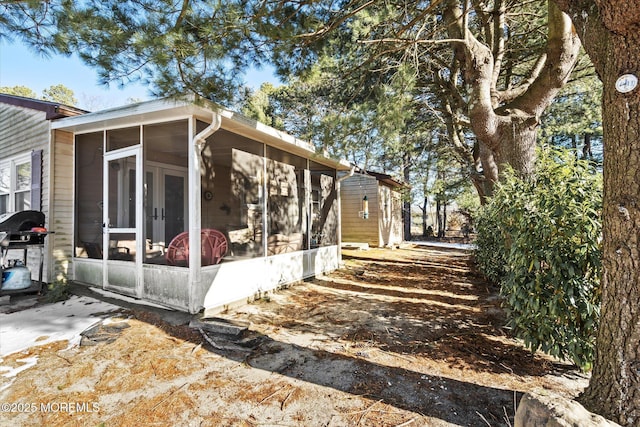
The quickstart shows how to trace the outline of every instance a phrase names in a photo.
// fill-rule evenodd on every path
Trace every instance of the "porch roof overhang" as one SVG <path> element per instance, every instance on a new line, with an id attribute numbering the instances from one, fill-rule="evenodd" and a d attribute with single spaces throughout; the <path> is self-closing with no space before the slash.
<path id="1" fill-rule="evenodd" d="M 63 118 L 52 122 L 52 129 L 62 130 L 79 134 L 111 129 L 177 120 L 192 116 L 207 123 L 211 123 L 213 113 L 218 114 L 222 120 L 221 128 L 242 136 L 258 141 L 282 150 L 339 170 L 349 170 L 351 166 L 347 161 L 332 159 L 316 152 L 312 144 L 298 139 L 291 135 L 231 111 L 211 102 L 200 98 L 193 97 L 189 99 L 166 98 L 128 105 L 73 117 Z"/>

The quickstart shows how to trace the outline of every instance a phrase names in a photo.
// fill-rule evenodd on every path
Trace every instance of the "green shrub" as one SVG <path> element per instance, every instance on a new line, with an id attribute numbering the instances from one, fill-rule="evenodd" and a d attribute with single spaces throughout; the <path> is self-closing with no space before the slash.
<path id="1" fill-rule="evenodd" d="M 509 324 L 516 335 L 532 350 L 540 349 L 554 356 L 570 359 L 583 369 L 588 369 L 592 360 L 599 314 L 601 263 L 600 259 L 602 186 L 600 175 L 593 172 L 587 162 L 577 161 L 569 151 L 547 150 L 539 152 L 535 178 L 521 179 L 510 170 L 505 173 L 492 199 L 478 216 L 478 229 L 488 228 L 478 235 L 479 267 L 490 278 L 499 281 Z"/>
<path id="2" fill-rule="evenodd" d="M 474 217 L 474 221 L 476 233 L 476 239 L 475 260 L 479 269 L 486 278 L 494 283 L 500 283 L 506 274 L 505 270 L 506 260 L 506 248 L 504 239 L 500 230 L 500 212 L 498 208 L 498 201 L 494 198 L 491 203 L 479 209 Z"/>
<path id="3" fill-rule="evenodd" d="M 70 295 L 69 286 L 66 281 L 59 280 L 49 284 L 46 291 L 45 298 L 46 302 L 51 303 L 67 300 Z"/>

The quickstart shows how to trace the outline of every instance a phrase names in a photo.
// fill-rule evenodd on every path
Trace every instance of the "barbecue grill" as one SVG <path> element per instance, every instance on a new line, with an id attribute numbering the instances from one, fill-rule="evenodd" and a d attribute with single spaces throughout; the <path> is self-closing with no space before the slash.
<path id="1" fill-rule="evenodd" d="M 44 228 L 45 216 L 42 212 L 33 210 L 24 210 L 0 215 L 0 269 L 3 277 L 0 283 L 0 295 L 24 292 L 40 292 L 42 288 L 42 280 L 44 257 L 44 241 L 46 236 L 51 233 Z M 24 280 L 24 285 L 8 284 L 7 279 L 12 271 L 16 274 L 18 269 L 24 269 L 28 261 L 28 249 L 39 249 L 38 281 L 31 281 L 29 272 L 28 279 Z M 22 250 L 22 260 L 9 260 L 8 255 L 11 250 Z"/>

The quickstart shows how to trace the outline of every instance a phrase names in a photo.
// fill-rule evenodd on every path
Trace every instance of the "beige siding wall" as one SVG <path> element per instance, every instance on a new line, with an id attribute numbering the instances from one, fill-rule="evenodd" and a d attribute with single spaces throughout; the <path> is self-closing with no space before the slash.
<path id="1" fill-rule="evenodd" d="M 2 160 L 29 153 L 34 150 L 43 150 L 42 159 L 42 210 L 45 214 L 47 223 L 49 219 L 48 203 L 49 183 L 47 178 L 49 173 L 49 143 L 50 139 L 49 122 L 45 118 L 44 112 L 9 105 L 0 103 L 0 160 Z"/>
<path id="2" fill-rule="evenodd" d="M 45 118 L 45 113 L 38 111 L 9 105 L 0 103 L 0 159 L 4 159 L 29 152 L 35 149 L 44 149 L 43 158 L 47 155 L 46 150 L 48 149 L 49 135 L 49 123 Z"/>
<path id="3" fill-rule="evenodd" d="M 377 181 L 374 177 L 357 174 L 341 182 L 341 204 L 342 238 L 342 242 L 353 242 L 368 243 L 373 246 L 377 246 L 381 245 L 378 227 L 380 206 L 378 199 L 378 186 Z M 364 219 L 359 216 L 359 212 L 362 211 L 362 201 L 365 194 L 368 198 L 369 204 L 369 219 Z"/>
<path id="4" fill-rule="evenodd" d="M 51 258 L 53 262 L 51 269 L 52 279 L 73 279 L 71 266 L 73 242 L 73 220 L 74 216 L 73 199 L 73 178 L 74 174 L 73 159 L 73 134 L 56 130 L 53 135 L 53 153 L 51 165 L 52 172 L 51 177 L 51 202 L 50 229 L 56 233 L 51 236 Z"/>
<path id="5" fill-rule="evenodd" d="M 42 210 L 45 215 L 46 225 L 50 230 L 49 203 L 49 147 L 50 139 L 49 122 L 46 118 L 44 112 L 0 103 L 0 161 L 22 155 L 29 154 L 34 150 L 43 150 L 42 157 L 42 186 L 41 190 L 42 202 Z M 36 279 L 38 274 L 39 252 L 30 249 L 28 263 L 33 278 Z M 48 252 L 50 243 L 49 236 L 45 240 L 46 245 L 43 275 L 43 281 L 49 281 L 48 273 Z M 21 258 L 21 255 L 9 254 L 8 259 Z"/>

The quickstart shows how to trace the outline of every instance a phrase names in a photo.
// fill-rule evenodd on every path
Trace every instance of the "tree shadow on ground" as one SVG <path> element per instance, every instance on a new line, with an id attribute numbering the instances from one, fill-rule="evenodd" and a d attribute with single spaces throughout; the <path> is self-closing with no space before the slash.
<path id="1" fill-rule="evenodd" d="M 415 261 L 394 261 L 386 281 L 384 261 L 367 253 L 367 259 L 352 257 L 352 261 L 362 262 L 368 277 L 362 278 L 346 269 L 310 281 L 304 286 L 295 286 L 281 292 L 278 301 L 260 302 L 251 310 L 225 314 L 225 318 L 245 320 L 274 333 L 253 331 L 239 344 L 218 337 L 204 336 L 182 324 L 175 325 L 159 322 L 151 316 L 136 314 L 137 318 L 160 327 L 173 336 L 203 345 L 211 352 L 254 368 L 389 404 L 398 408 L 458 425 L 487 425 L 509 425 L 515 411 L 515 403 L 521 398 L 515 387 L 499 386 L 487 379 L 507 374 L 517 377 L 542 377 L 553 371 L 564 374 L 574 372 L 570 365 L 552 362 L 527 350 L 510 338 L 504 328 L 504 317 L 494 289 L 470 275 L 461 275 L 447 270 L 442 260 L 425 259 L 431 252 L 419 249 Z M 455 271 L 469 261 L 456 258 Z M 305 342 L 300 337 L 313 337 Z M 431 369 L 437 364 L 442 370 Z"/>
<path id="2" fill-rule="evenodd" d="M 484 425 L 483 418 L 487 420 L 494 426 L 511 424 L 515 409 L 515 402 L 519 401 L 522 394 L 514 391 L 479 385 L 392 366 L 386 366 L 366 360 L 366 350 L 358 357 L 351 357 L 341 354 L 310 348 L 275 340 L 265 335 L 255 335 L 253 337 L 255 347 L 249 350 L 208 347 L 213 353 L 244 363 L 253 368 L 267 371 L 359 396 L 386 403 L 400 409 L 435 418 L 457 425 L 467 425 L 469 419 L 477 419 L 477 425 Z M 505 420 L 505 414 L 509 414 L 509 421 Z"/>
<path id="3" fill-rule="evenodd" d="M 473 367 L 473 371 L 500 374 L 507 372 L 524 376 L 542 376 L 548 374 L 551 368 L 559 372 L 567 372 L 573 370 L 571 366 L 559 363 L 555 364 L 531 352 L 507 337 L 503 329 L 504 319 L 501 310 L 490 311 L 491 306 L 473 306 L 449 303 L 446 298 L 423 296 L 419 298 L 398 298 L 395 291 L 391 291 L 392 299 L 386 298 L 386 294 L 378 295 L 369 293 L 366 297 L 348 287 L 349 293 L 324 293 L 322 288 L 296 294 L 287 299 L 292 303 L 278 303 L 271 312 L 267 309 L 262 317 L 250 319 L 257 323 L 269 323 L 292 334 L 314 334 L 328 341 L 332 340 L 375 348 L 396 354 L 445 361 L 451 367 Z M 331 290 L 335 289 L 333 284 L 329 285 L 316 279 L 313 283 Z"/>

